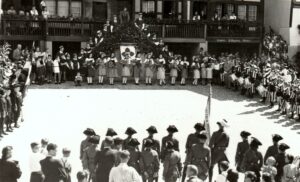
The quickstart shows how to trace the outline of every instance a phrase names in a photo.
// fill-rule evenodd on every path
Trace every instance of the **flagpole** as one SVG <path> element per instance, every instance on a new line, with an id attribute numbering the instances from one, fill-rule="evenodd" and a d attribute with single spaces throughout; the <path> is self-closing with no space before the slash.
<path id="1" fill-rule="evenodd" d="M 208 141 L 209 141 L 211 137 L 210 126 L 210 121 L 211 107 L 212 91 L 212 87 L 210 83 L 209 86 L 209 92 L 208 96 L 207 103 L 205 111 L 205 116 L 204 125 L 207 133 Z"/>

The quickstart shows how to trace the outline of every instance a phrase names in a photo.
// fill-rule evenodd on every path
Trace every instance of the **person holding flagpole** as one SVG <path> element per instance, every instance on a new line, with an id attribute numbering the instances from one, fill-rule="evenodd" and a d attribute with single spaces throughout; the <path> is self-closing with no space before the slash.
<path id="1" fill-rule="evenodd" d="M 228 123 L 224 118 L 222 121 L 218 121 L 217 123 L 219 127 L 219 130 L 214 132 L 211 137 L 209 144 L 209 146 L 211 150 L 211 165 L 209 171 L 209 182 L 213 181 L 212 180 L 213 175 L 213 171 L 215 164 L 218 164 L 219 170 L 219 174 L 220 172 L 220 162 L 224 161 L 228 161 L 227 155 L 226 154 L 226 150 L 229 144 L 229 135 L 226 133 L 224 128 L 229 127 Z"/>

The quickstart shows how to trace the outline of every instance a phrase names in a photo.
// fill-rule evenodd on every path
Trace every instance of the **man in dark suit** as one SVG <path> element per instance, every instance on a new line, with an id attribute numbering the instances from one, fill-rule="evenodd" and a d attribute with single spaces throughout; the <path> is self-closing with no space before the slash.
<path id="1" fill-rule="evenodd" d="M 109 180 L 109 175 L 112 168 L 113 167 L 114 167 L 117 161 L 117 154 L 118 152 L 116 150 L 112 149 L 114 142 L 113 138 L 109 136 L 108 135 L 105 139 L 104 143 L 103 141 L 104 149 L 102 150 L 97 152 L 94 161 L 94 163 L 96 167 L 96 182 L 108 182 Z"/>
<path id="2" fill-rule="evenodd" d="M 0 160 L 0 182 L 17 182 L 17 179 L 20 178 L 20 177 L 22 173 L 20 169 L 17 161 L 15 161 L 11 160 L 12 154 L 12 149 L 14 149 L 10 146 L 6 146 L 8 147 L 4 147 L 2 151 L 2 157 Z"/>
<path id="3" fill-rule="evenodd" d="M 53 158 L 56 156 L 57 150 L 57 145 L 52 143 L 50 143 L 47 147 L 48 155 L 46 158 L 40 161 L 41 166 L 43 174 L 44 174 L 45 178 L 44 182 L 62 182 L 66 181 L 68 176 L 61 161 Z"/>

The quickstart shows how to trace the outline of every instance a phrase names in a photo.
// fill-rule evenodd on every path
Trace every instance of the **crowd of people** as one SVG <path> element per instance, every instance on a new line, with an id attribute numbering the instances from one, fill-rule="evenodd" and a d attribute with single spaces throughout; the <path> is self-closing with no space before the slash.
<path id="1" fill-rule="evenodd" d="M 100 137 L 93 129 L 88 128 L 83 132 L 86 137 L 80 144 L 80 159 L 82 163 L 82 170 L 77 173 L 77 181 L 82 182 L 92 181 L 95 182 L 147 182 L 157 181 L 161 179 L 168 182 L 174 182 L 180 180 L 183 182 L 196 182 L 207 181 L 222 182 L 226 181 L 231 182 L 238 182 L 241 173 L 244 173 L 244 182 L 295 182 L 300 180 L 300 173 L 299 158 L 285 152 L 291 147 L 282 142 L 283 138 L 277 134 L 272 135 L 273 145 L 268 148 L 264 156 L 258 149 L 262 144 L 257 138 L 253 137 L 247 139 L 252 135 L 247 131 L 240 131 L 241 141 L 238 143 L 234 161 L 229 161 L 226 152 L 230 139 L 226 129 L 229 125 L 228 121 L 222 120 L 217 122 L 219 129 L 209 136 L 205 129 L 204 125 L 200 123 L 194 124 L 195 132 L 188 135 L 186 142 L 185 149 L 186 155 L 183 161 L 179 147 L 179 140 L 174 136 L 178 131 L 175 125 L 170 125 L 167 129 L 168 135 L 162 138 L 161 142 L 153 136 L 158 132 L 155 126 L 150 126 L 147 130 L 149 135 L 141 141 L 134 137 L 137 132 L 134 128 L 128 127 L 125 133 L 128 137 L 124 139 L 120 138 L 117 133 L 113 128 L 108 128 L 105 138 L 100 145 Z M 72 177 L 72 162 L 69 158 L 72 150 L 65 148 L 62 149 L 63 157 L 59 159 L 56 157 L 57 153 L 57 145 L 48 141 L 48 139 L 42 139 L 41 143 L 37 142 L 30 143 L 31 151 L 29 160 L 30 178 L 30 182 L 70 182 Z M 13 160 L 12 153 L 13 148 L 11 146 L 3 147 L 0 163 L 0 181 L 5 181 L 13 182 L 20 178 L 22 173 L 17 161 Z M 219 172 L 213 176 L 214 166 L 218 166 Z"/>
<path id="2" fill-rule="evenodd" d="M 27 78 L 29 74 L 29 67 L 25 67 L 25 62 L 11 62 L 8 56 L 10 52 L 10 47 L 7 43 L 0 47 L 0 98 L 1 96 L 0 103 L 0 141 L 4 135 L 8 135 L 8 132 L 12 132 L 15 128 L 19 128 L 19 121 L 23 121 L 22 114 L 23 99 L 25 95 Z"/>

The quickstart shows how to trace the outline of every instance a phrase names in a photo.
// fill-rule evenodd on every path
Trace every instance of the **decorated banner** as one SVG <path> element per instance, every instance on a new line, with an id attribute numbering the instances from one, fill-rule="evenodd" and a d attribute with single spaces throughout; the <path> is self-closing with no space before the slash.
<path id="1" fill-rule="evenodd" d="M 127 55 L 130 60 L 135 59 L 136 54 L 136 50 L 134 45 L 121 45 L 120 48 L 121 55 L 121 59 L 124 59 Z"/>

